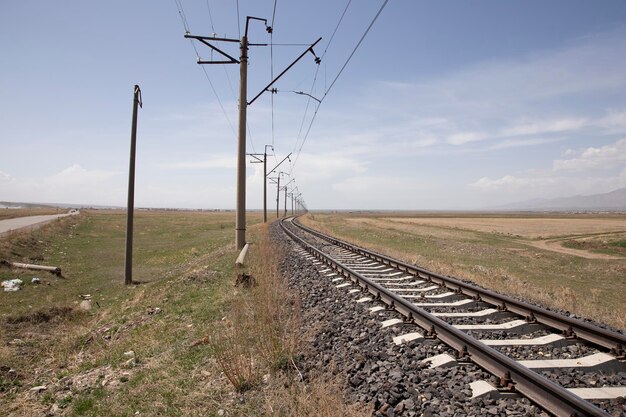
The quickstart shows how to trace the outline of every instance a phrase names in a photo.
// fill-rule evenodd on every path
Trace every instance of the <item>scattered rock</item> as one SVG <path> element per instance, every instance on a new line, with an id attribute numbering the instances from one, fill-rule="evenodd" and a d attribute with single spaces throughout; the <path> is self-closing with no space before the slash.
<path id="1" fill-rule="evenodd" d="M 79 306 L 81 310 L 86 311 L 87 311 L 91 310 L 92 306 L 92 304 L 90 300 L 86 299 L 86 300 L 81 301 Z"/>
<path id="2" fill-rule="evenodd" d="M 41 386 L 36 386 L 30 389 L 31 392 L 40 393 L 46 390 L 47 390 L 47 386 L 43 385 L 39 385 Z"/>

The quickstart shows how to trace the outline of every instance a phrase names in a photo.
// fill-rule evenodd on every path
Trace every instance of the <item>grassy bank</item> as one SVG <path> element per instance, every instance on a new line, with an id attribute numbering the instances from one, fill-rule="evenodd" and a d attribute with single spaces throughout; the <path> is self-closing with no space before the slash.
<path id="1" fill-rule="evenodd" d="M 63 278 L 31 271 L 0 268 L 1 279 L 20 278 L 26 283 L 21 291 L 0 293 L 0 415 L 22 416 L 41 415 L 109 416 L 162 415 L 166 416 L 315 415 L 314 409 L 342 410 L 341 385 L 323 378 L 310 384 L 293 384 L 298 345 L 295 330 L 297 322 L 297 299 L 287 304 L 287 309 L 277 308 L 277 299 L 283 301 L 291 296 L 275 271 L 276 251 L 268 246 L 266 228 L 259 225 L 260 217 L 255 214 L 249 215 L 250 271 L 258 282 L 255 288 L 235 287 L 234 215 L 230 213 L 140 212 L 135 219 L 134 279 L 141 283 L 127 287 L 123 285 L 125 216 L 120 212 L 93 211 L 61 220 L 36 231 L 0 241 L 0 258 L 59 266 L 63 269 Z M 219 354 L 220 345 L 232 354 L 231 361 L 249 367 L 251 373 L 243 388 L 231 382 Z M 77 305 L 87 293 L 91 296 L 92 310 L 82 312 Z M 215 339 L 229 329 L 238 328 L 233 339 Z M 37 285 L 30 283 L 33 276 L 39 276 L 43 282 Z M 234 349 L 245 344 L 243 356 Z"/>
<path id="2" fill-rule="evenodd" d="M 501 229 L 491 230 L 484 228 L 467 226 L 474 219 L 481 224 L 489 221 L 488 216 L 466 214 L 459 217 L 456 223 L 454 215 L 448 214 L 439 217 L 435 214 L 424 216 L 425 221 L 420 223 L 417 215 L 392 216 L 388 214 L 317 213 L 304 218 L 304 223 L 344 239 L 421 266 L 436 272 L 472 280 L 486 287 L 532 299 L 542 304 L 572 311 L 626 329 L 626 282 L 623 277 L 626 273 L 626 258 L 608 259 L 590 259 L 536 247 L 539 237 L 529 233 L 524 233 L 524 225 L 530 219 L 535 227 L 542 220 L 541 216 L 498 216 L 515 224 L 518 234 L 506 233 Z M 566 225 L 575 222 L 577 218 L 589 219 L 583 216 L 549 216 L 552 223 L 556 220 Z M 623 223 L 624 218 L 609 216 L 610 227 Z M 563 226 L 553 232 L 562 237 L 571 235 Z M 612 250 L 611 255 L 620 256 L 620 251 Z M 592 221 L 602 221 L 602 215 Z"/>

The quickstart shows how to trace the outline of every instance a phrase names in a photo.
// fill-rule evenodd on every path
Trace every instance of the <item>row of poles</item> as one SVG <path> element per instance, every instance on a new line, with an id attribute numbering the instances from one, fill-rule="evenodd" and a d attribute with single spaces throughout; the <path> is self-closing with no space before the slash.
<path id="1" fill-rule="evenodd" d="M 267 182 L 268 180 L 277 185 L 276 206 L 276 218 L 279 218 L 279 205 L 280 191 L 284 190 L 285 194 L 284 201 L 285 201 L 284 216 L 287 216 L 287 203 L 288 197 L 291 197 L 292 203 L 292 207 L 291 211 L 293 215 L 295 211 L 301 211 L 304 207 L 304 202 L 301 197 L 302 194 L 298 192 L 298 187 L 293 187 L 288 193 L 288 186 L 291 182 L 295 182 L 295 178 L 290 180 L 289 182 L 280 187 L 280 178 L 286 175 L 289 176 L 290 174 L 281 171 L 277 173 L 276 177 L 270 177 L 280 166 L 284 161 L 290 160 L 291 152 L 273 168 L 267 173 L 267 157 L 272 156 L 267 153 L 268 148 L 274 149 L 272 145 L 265 145 L 264 154 L 257 153 L 247 154 L 252 157 L 251 163 L 263 163 L 264 178 L 263 187 L 263 220 L 265 224 L 267 221 Z"/>
<path id="2" fill-rule="evenodd" d="M 240 64 L 239 112 L 238 135 L 237 168 L 236 237 L 236 246 L 239 250 L 243 248 L 246 242 L 245 234 L 246 230 L 246 160 L 246 151 L 247 107 L 254 103 L 264 92 L 276 93 L 277 89 L 271 87 L 305 55 L 311 53 L 315 59 L 315 63 L 319 65 L 321 61 L 312 48 L 322 39 L 320 37 L 304 51 L 250 101 L 247 100 L 247 85 L 248 51 L 249 47 L 258 46 L 267 46 L 267 43 L 248 43 L 248 36 L 249 25 L 251 21 L 263 22 L 268 33 L 272 34 L 272 27 L 268 26 L 266 19 L 251 16 L 247 16 L 244 34 L 241 40 L 211 36 L 199 36 L 185 33 L 185 38 L 196 40 L 207 46 L 219 55 L 219 59 L 206 61 L 198 58 L 198 64 Z M 232 42 L 240 44 L 240 59 L 238 60 L 216 46 L 215 42 Z M 264 179 L 264 196 L 266 202 L 267 195 L 266 182 L 268 178 L 266 173 Z M 267 162 L 267 145 L 263 157 L 265 167 Z M 280 172 L 277 179 L 278 193 L 280 193 Z M 267 221 L 265 201 L 264 206 L 264 220 Z M 252 155 L 260 162 L 260 154 Z"/>
<path id="3" fill-rule="evenodd" d="M 267 25 L 267 19 L 247 16 L 244 35 L 241 40 L 217 37 L 197 36 L 185 33 L 185 38 L 194 39 L 204 44 L 221 56 L 220 60 L 204 61 L 198 58 L 198 64 L 240 64 L 239 114 L 237 158 L 237 190 L 236 213 L 236 249 L 241 250 L 246 242 L 246 155 L 255 159 L 251 163 L 264 163 L 263 194 L 263 220 L 267 223 L 267 183 L 268 179 L 277 185 L 276 208 L 276 217 L 279 218 L 279 208 L 280 192 L 284 190 L 284 216 L 287 216 L 287 200 L 291 197 L 291 213 L 308 210 L 296 186 L 288 191 L 288 187 L 296 178 L 292 178 L 281 186 L 281 178 L 290 174 L 281 171 L 274 177 L 270 177 L 291 154 L 288 155 L 267 173 L 268 146 L 273 149 L 272 145 L 265 145 L 264 154 L 246 154 L 247 107 L 251 104 L 265 92 L 277 93 L 276 89 L 270 87 L 302 58 L 309 52 L 315 57 L 315 63 L 319 65 L 321 61 L 312 48 L 322 39 L 320 38 L 314 42 L 250 101 L 247 101 L 247 76 L 248 50 L 250 46 L 268 46 L 263 43 L 248 43 L 248 36 L 249 24 L 251 20 L 264 22 L 267 33 L 272 33 L 272 28 Z M 142 97 L 140 87 L 135 84 L 133 96 L 133 107 L 129 175 L 125 267 L 125 285 L 132 284 L 132 258 L 134 207 L 135 163 L 137 120 L 138 107 L 142 107 Z M 240 44 L 240 60 L 236 59 L 220 49 L 210 42 L 236 42 Z"/>

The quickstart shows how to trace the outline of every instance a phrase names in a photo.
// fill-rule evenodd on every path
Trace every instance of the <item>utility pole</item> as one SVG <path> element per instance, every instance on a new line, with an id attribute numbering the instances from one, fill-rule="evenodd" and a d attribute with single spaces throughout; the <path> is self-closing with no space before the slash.
<path id="1" fill-rule="evenodd" d="M 276 217 L 278 220 L 279 216 L 279 200 L 281 187 L 280 186 L 280 181 L 281 175 L 290 175 L 284 172 L 280 172 L 278 173 L 277 186 L 276 206 Z"/>
<path id="2" fill-rule="evenodd" d="M 134 91 L 131 136 L 128 194 L 127 217 L 126 243 L 125 264 L 125 285 L 132 285 L 132 263 L 133 241 L 134 209 L 135 168 L 137 119 L 138 106 L 142 108 L 142 97 L 140 87 L 135 84 Z"/>
<path id="3" fill-rule="evenodd" d="M 240 83 L 239 106 L 238 142 L 237 165 L 237 188 L 236 211 L 236 248 L 240 250 L 245 246 L 246 216 L 245 210 L 246 206 L 246 179 L 245 175 L 246 171 L 245 159 L 246 149 L 246 131 L 247 109 L 247 64 L 248 58 L 247 53 L 248 45 L 247 33 L 241 38 L 240 51 L 241 49 L 240 67 Z"/>
<path id="4" fill-rule="evenodd" d="M 297 193 L 293 192 L 292 197 L 292 215 L 295 215 L 297 212 L 298 198 L 301 194 L 302 193 L 295 194 Z M 297 192 L 297 187 L 296 190 Z"/>
<path id="5" fill-rule="evenodd" d="M 269 172 L 267 172 L 267 147 L 271 147 L 273 151 L 273 145 L 265 145 L 265 150 L 264 154 L 248 154 L 249 155 L 256 159 L 249 162 L 254 163 L 264 163 L 264 194 L 263 205 L 264 219 L 264 223 L 267 223 L 267 180 L 270 174 L 271 174 L 286 160 L 290 160 L 291 153 L 284 158 Z M 263 155 L 262 161 L 258 156 Z"/>
<path id="6" fill-rule="evenodd" d="M 267 44 L 248 44 L 248 32 L 250 20 L 255 20 L 264 22 L 267 33 L 272 33 L 272 28 L 267 25 L 267 19 L 247 16 L 244 35 L 241 40 L 215 37 L 197 36 L 186 33 L 184 38 L 196 39 L 207 46 L 228 60 L 210 61 L 205 61 L 198 59 L 198 64 L 240 64 L 239 119 L 238 134 L 237 174 L 236 229 L 236 249 L 242 249 L 245 244 L 246 220 L 245 210 L 246 206 L 245 160 L 246 150 L 246 128 L 247 106 L 250 105 L 266 91 L 271 91 L 270 87 L 303 57 L 309 52 L 315 57 L 315 62 L 319 65 L 321 59 L 314 54 L 313 47 L 322 39 L 320 38 L 310 46 L 248 103 L 247 98 L 247 76 L 248 46 L 267 46 Z M 241 52 L 239 61 L 210 43 L 209 41 L 239 42 Z"/>
<path id="7" fill-rule="evenodd" d="M 285 184 L 283 188 L 285 193 L 284 194 L 284 213 L 283 217 L 286 217 L 287 215 L 287 186 L 292 182 L 296 180 L 293 177 L 289 182 Z"/>
<path id="8" fill-rule="evenodd" d="M 267 224 L 267 155 L 268 157 L 267 150 L 268 146 L 273 149 L 273 145 L 265 145 L 264 153 L 262 154 L 247 154 L 255 159 L 250 161 L 252 163 L 263 163 L 263 173 L 264 171 L 263 180 L 263 222 Z M 261 155 L 263 156 L 263 159 L 260 158 Z"/>

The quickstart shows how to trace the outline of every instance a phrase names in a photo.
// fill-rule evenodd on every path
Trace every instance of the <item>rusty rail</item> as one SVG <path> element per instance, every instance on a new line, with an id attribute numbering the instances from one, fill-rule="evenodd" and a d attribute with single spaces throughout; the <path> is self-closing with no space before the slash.
<path id="1" fill-rule="evenodd" d="M 498 307 L 499 309 L 509 311 L 525 317 L 530 321 L 535 321 L 558 330 L 569 336 L 586 340 L 610 350 L 615 356 L 623 356 L 626 345 L 626 336 L 574 318 L 566 317 L 548 310 L 487 289 L 479 288 L 474 285 L 449 276 L 445 276 L 432 272 L 420 267 L 408 264 L 324 234 L 294 221 L 296 226 L 329 242 L 410 274 L 446 287 L 453 291 L 459 292 L 467 296 Z"/>
<path id="2" fill-rule="evenodd" d="M 343 265 L 303 240 L 285 226 L 282 219 L 280 223 L 285 233 L 315 257 L 351 280 L 378 299 L 393 308 L 404 316 L 406 322 L 413 323 L 426 330 L 430 335 L 434 335 L 443 342 L 454 349 L 462 355 L 467 355 L 474 363 L 496 376 L 502 381 L 548 411 L 558 416 L 609 416 L 609 414 L 560 386 L 464 333 L 442 320 L 415 306 L 405 299 L 391 292 L 355 271 Z M 294 224 L 298 227 L 317 236 L 337 245 L 364 255 L 369 252 L 361 248 L 355 249 L 350 244 L 330 237 L 299 224 Z M 391 259 L 379 254 L 374 255 L 392 263 L 405 267 L 399 269 L 409 273 L 410 271 L 427 273 L 427 271 Z"/>

